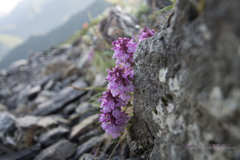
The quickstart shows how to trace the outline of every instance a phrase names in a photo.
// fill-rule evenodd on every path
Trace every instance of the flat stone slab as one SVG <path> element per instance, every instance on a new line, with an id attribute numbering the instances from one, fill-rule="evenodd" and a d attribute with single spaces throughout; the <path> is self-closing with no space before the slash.
<path id="1" fill-rule="evenodd" d="M 50 145 L 67 136 L 69 132 L 69 129 L 62 127 L 58 127 L 53 129 L 45 133 L 42 133 L 39 137 L 38 142 L 42 144 L 45 147 Z"/>
<path id="2" fill-rule="evenodd" d="M 30 100 L 36 98 L 37 94 L 41 91 L 41 86 L 39 85 L 32 87 L 29 92 L 28 95 L 28 97 Z"/>
<path id="3" fill-rule="evenodd" d="M 98 114 L 94 114 L 96 115 L 93 115 L 85 119 L 80 123 L 76 125 L 72 128 L 72 131 L 69 138 L 72 140 L 78 137 L 79 135 L 84 134 L 84 132 L 90 129 L 90 128 L 94 128 L 90 125 L 93 124 L 94 121 L 98 119 Z"/>
<path id="4" fill-rule="evenodd" d="M 62 140 L 56 143 L 57 144 L 52 145 L 49 147 L 45 149 L 38 155 L 33 159 L 35 160 L 66 160 L 68 158 L 75 152 L 76 144 L 70 142 L 66 140 Z"/>
<path id="5" fill-rule="evenodd" d="M 48 115 L 54 113 L 58 111 L 68 104 L 75 100 L 83 95 L 86 91 L 80 91 L 73 88 L 69 86 L 67 86 L 58 93 L 51 99 L 43 103 L 39 104 L 37 108 L 34 112 L 33 114 L 36 116 L 43 116 Z M 81 88 L 82 87 L 87 87 L 87 84 L 81 79 L 79 79 L 72 84 L 73 86 Z"/>

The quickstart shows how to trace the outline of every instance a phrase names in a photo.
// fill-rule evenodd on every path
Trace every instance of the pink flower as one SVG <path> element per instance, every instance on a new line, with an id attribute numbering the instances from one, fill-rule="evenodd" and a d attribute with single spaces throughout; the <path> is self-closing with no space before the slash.
<path id="1" fill-rule="evenodd" d="M 150 29 L 145 27 L 143 30 L 143 32 L 142 30 L 140 35 L 138 35 L 139 42 L 141 42 L 143 40 L 153 36 L 155 32 L 154 30 L 150 30 Z"/>
<path id="2" fill-rule="evenodd" d="M 99 119 L 102 123 L 102 128 L 107 132 L 105 133 L 110 134 L 115 138 L 121 135 L 121 132 L 124 132 L 130 117 L 121 109 L 126 106 L 131 97 L 127 92 L 133 92 L 135 88 L 133 81 L 134 75 L 134 71 L 133 64 L 134 66 L 133 56 L 139 42 L 141 41 L 154 35 L 154 30 L 149 30 L 148 28 L 144 28 L 144 29 L 138 37 L 138 42 L 135 42 L 135 36 L 131 40 L 128 38 L 120 38 L 112 43 L 114 52 L 113 58 L 116 58 L 116 67 L 112 71 L 107 69 L 108 74 L 105 80 L 109 81 L 108 88 L 107 86 L 108 91 L 103 93 L 102 99 L 98 99 L 102 102 L 100 106 L 102 114 L 99 114 Z"/>

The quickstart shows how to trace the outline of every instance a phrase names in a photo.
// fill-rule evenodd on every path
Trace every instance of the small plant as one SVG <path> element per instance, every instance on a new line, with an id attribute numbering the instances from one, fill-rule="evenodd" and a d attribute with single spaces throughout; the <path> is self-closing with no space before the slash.
<path id="1" fill-rule="evenodd" d="M 175 5 L 175 0 L 169 0 L 174 4 L 170 5 L 169 5 L 160 10 L 159 10 L 153 13 L 159 13 L 169 10 L 173 9 Z"/>
<path id="2" fill-rule="evenodd" d="M 120 38 L 112 43 L 114 52 L 113 58 L 116 58 L 116 67 L 112 71 L 107 69 L 108 75 L 105 80 L 109 81 L 108 88 L 107 86 L 108 91 L 103 93 L 102 98 L 98 100 L 102 102 L 100 108 L 102 108 L 101 113 L 103 114 L 99 114 L 99 119 L 102 123 L 102 128 L 107 132 L 105 133 L 110 134 L 115 138 L 121 135 L 121 132 L 124 132 L 130 117 L 125 111 L 124 109 L 127 105 L 132 96 L 129 93 L 133 92 L 135 87 L 133 83 L 134 73 L 134 67 L 135 65 L 133 59 L 134 52 L 136 51 L 137 46 L 141 41 L 154 35 L 154 31 L 144 27 L 144 29 L 138 37 L 137 41 L 134 36 L 132 39 L 126 38 Z"/>

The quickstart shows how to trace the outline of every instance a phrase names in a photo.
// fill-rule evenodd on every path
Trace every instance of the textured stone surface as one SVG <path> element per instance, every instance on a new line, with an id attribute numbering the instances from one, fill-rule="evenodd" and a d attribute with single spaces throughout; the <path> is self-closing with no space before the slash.
<path id="1" fill-rule="evenodd" d="M 238 12 L 240 5 L 239 1 L 228 1 L 220 0 L 217 2 L 213 0 L 201 0 L 197 3 L 205 2 L 205 5 L 194 6 L 193 1 L 183 0 L 177 0 L 174 13 L 161 31 L 155 34 L 155 36 L 141 42 L 134 56 L 134 60 L 136 64 L 134 82 L 136 87 L 134 94 L 134 113 L 135 117 L 131 119 L 131 126 L 129 131 L 128 142 L 132 155 L 141 155 L 145 159 L 157 160 L 162 159 L 240 159 L 240 151 L 239 147 L 234 149 L 201 149 L 195 150 L 185 145 L 209 147 L 211 144 L 228 145 L 234 147 L 240 143 L 240 138 L 239 133 L 240 123 L 240 80 L 240 15 Z"/>

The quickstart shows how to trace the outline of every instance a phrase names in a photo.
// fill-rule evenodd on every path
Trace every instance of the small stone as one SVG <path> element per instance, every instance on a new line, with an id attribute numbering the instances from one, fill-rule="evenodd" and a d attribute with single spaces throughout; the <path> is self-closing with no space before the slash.
<path id="1" fill-rule="evenodd" d="M 12 135 L 12 131 L 13 133 L 16 129 L 17 130 L 18 127 L 16 122 L 16 118 L 14 117 L 15 116 L 7 112 L 4 112 L 0 113 L 0 139 L 6 140 L 8 139 L 4 139 L 8 136 L 11 137 L 15 135 Z"/>
<path id="2" fill-rule="evenodd" d="M 30 89 L 29 93 L 28 94 L 28 98 L 31 100 L 35 98 L 36 98 L 37 94 L 41 91 L 41 86 L 37 85 L 39 86 L 36 86 Z"/>
<path id="3" fill-rule="evenodd" d="M 44 128 L 47 128 L 51 126 L 57 125 L 59 123 L 67 123 L 67 121 L 59 117 L 55 116 L 46 116 L 48 117 L 43 117 L 38 121 L 37 125 Z"/>
<path id="4" fill-rule="evenodd" d="M 20 127 L 25 128 L 29 128 L 36 125 L 38 121 L 40 118 L 38 117 L 27 115 L 29 116 L 22 117 L 17 119 L 17 121 Z"/>
<path id="5" fill-rule="evenodd" d="M 72 103 L 68 105 L 63 109 L 63 112 L 62 112 L 65 117 L 69 117 L 75 110 L 77 106 L 75 105 L 77 104 Z"/>
<path id="6" fill-rule="evenodd" d="M 49 90 L 53 87 L 54 83 L 54 80 L 51 79 L 51 80 L 47 82 L 48 83 L 44 86 L 44 90 Z"/>

